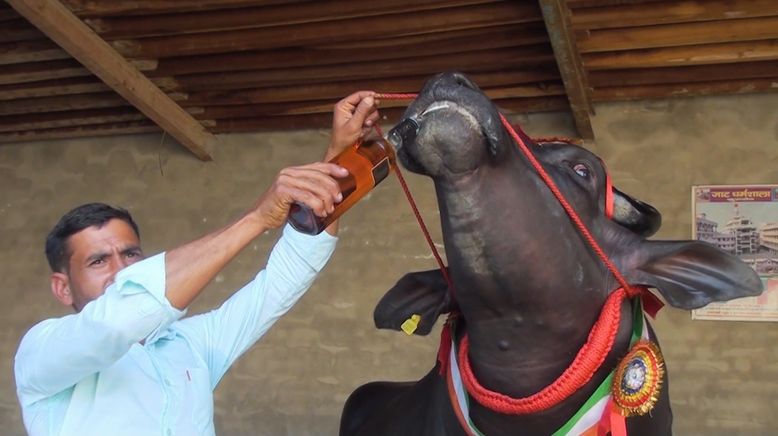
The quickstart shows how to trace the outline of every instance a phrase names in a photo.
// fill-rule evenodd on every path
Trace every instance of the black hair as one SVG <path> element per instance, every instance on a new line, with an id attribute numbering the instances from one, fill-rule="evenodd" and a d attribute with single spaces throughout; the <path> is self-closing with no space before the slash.
<path id="1" fill-rule="evenodd" d="M 138 227 L 127 210 L 110 206 L 102 203 L 89 203 L 77 207 L 63 215 L 47 236 L 45 244 L 45 251 L 48 262 L 53 272 L 65 272 L 68 264 L 70 255 L 67 248 L 68 238 L 86 228 L 94 226 L 100 228 L 112 219 L 121 219 L 131 226 L 138 238 L 140 238 Z"/>

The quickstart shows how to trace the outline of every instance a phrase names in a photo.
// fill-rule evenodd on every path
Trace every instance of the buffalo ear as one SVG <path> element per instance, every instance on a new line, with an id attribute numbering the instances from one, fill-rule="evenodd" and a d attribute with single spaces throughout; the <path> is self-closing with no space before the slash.
<path id="1" fill-rule="evenodd" d="M 641 249 L 643 258 L 648 260 L 637 266 L 629 280 L 633 283 L 645 285 L 656 288 L 670 305 L 684 309 L 696 309 L 715 301 L 725 301 L 742 297 L 759 295 L 763 290 L 762 282 L 754 270 L 737 257 L 705 242 L 699 241 L 643 241 Z"/>
<path id="2" fill-rule="evenodd" d="M 447 313 L 451 310 L 451 301 L 447 284 L 440 269 L 428 271 L 409 273 L 404 276 L 385 294 L 376 307 L 374 313 L 374 320 L 377 328 L 386 329 L 400 330 L 403 323 L 414 315 L 420 316 L 417 327 L 413 334 L 428 335 L 440 314 Z"/>
<path id="3" fill-rule="evenodd" d="M 613 220 L 622 226 L 628 229 L 642 237 L 647 238 L 657 232 L 661 226 L 662 218 L 658 210 L 646 203 L 636 199 L 624 193 L 613 187 L 614 205 L 614 209 Z"/>

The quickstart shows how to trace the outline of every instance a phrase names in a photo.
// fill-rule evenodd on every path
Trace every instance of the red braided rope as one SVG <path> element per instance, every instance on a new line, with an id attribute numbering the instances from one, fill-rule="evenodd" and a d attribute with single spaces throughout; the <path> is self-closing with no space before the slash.
<path id="1" fill-rule="evenodd" d="M 450 278 L 446 267 L 438 251 L 435 246 L 428 229 L 424 222 L 422 217 L 406 183 L 399 166 L 395 163 L 393 166 L 395 173 L 416 218 L 427 242 L 430 247 L 436 261 L 447 284 L 452 297 L 454 297 L 454 291 L 453 284 Z M 382 137 L 384 136 L 379 125 L 375 123 L 374 127 L 377 133 Z M 391 95 L 389 94 L 379 94 L 384 96 Z M 407 98 L 402 93 L 403 97 L 397 97 L 400 98 Z"/>
<path id="2" fill-rule="evenodd" d="M 506 118 L 500 113 L 501 121 L 530 163 L 552 192 L 586 241 L 622 286 L 608 297 L 599 317 L 589 334 L 587 341 L 579 351 L 570 366 L 552 383 L 538 392 L 525 398 L 514 398 L 487 389 L 478 383 L 470 365 L 468 356 L 469 340 L 466 334 L 462 337 L 458 358 L 460 362 L 462 379 L 467 390 L 476 401 L 492 410 L 505 414 L 528 414 L 543 411 L 555 406 L 578 390 L 590 380 L 612 348 L 620 323 L 620 309 L 624 298 L 636 296 L 642 289 L 630 286 L 596 241 L 576 212 L 564 197 L 559 189 Z M 453 287 L 440 257 L 398 168 L 396 173 L 425 236 L 452 292 Z M 376 98 L 399 99 L 415 98 L 416 94 L 385 94 L 375 94 Z M 380 133 L 380 129 L 376 124 L 376 130 Z"/>
<path id="3" fill-rule="evenodd" d="M 463 383 L 467 390 L 477 402 L 494 411 L 504 414 L 520 415 L 540 412 L 551 408 L 567 398 L 586 384 L 602 364 L 612 347 L 619 329 L 621 304 L 625 296 L 625 290 L 621 287 L 609 296 L 598 319 L 592 328 L 586 342 L 579 351 L 571 364 L 555 381 L 538 392 L 523 398 L 515 398 L 487 389 L 478 383 L 472 370 L 468 356 L 469 346 L 468 336 L 465 334 L 461 340 L 458 356 Z"/>
<path id="4" fill-rule="evenodd" d="M 401 100 L 409 100 L 414 99 L 419 95 L 416 93 L 378 93 L 374 94 L 374 98 L 379 98 Z"/>
<path id="5" fill-rule="evenodd" d="M 504 116 L 500 114 L 501 121 L 526 157 L 552 192 L 573 222 L 578 228 L 584 238 L 614 276 L 630 298 L 638 294 L 633 290 L 593 237 L 576 212 L 564 197 L 559 189 L 537 160 L 524 142 Z"/>

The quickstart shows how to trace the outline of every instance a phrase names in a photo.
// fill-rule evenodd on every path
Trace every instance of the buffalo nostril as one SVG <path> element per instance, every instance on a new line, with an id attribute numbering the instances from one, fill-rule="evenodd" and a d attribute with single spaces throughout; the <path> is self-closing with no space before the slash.
<path id="1" fill-rule="evenodd" d="M 440 76 L 440 82 L 446 84 L 446 86 L 450 86 L 465 87 L 471 89 L 478 89 L 478 87 L 468 78 L 462 73 L 458 72 L 450 72 L 444 73 Z"/>
<path id="2" fill-rule="evenodd" d="M 460 73 L 453 73 L 453 78 L 456 84 L 460 86 L 466 87 L 471 89 L 475 89 L 476 87 L 473 82 L 470 81 L 464 74 Z"/>

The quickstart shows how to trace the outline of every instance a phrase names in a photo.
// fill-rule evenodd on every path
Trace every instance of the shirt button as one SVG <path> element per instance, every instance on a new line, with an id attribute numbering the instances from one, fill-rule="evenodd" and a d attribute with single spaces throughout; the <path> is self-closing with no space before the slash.
<path id="1" fill-rule="evenodd" d="M 169 379 L 165 377 L 164 382 L 167 386 L 171 386 L 171 383 Z M 171 430 L 168 430 L 168 434 L 170 434 Z"/>

